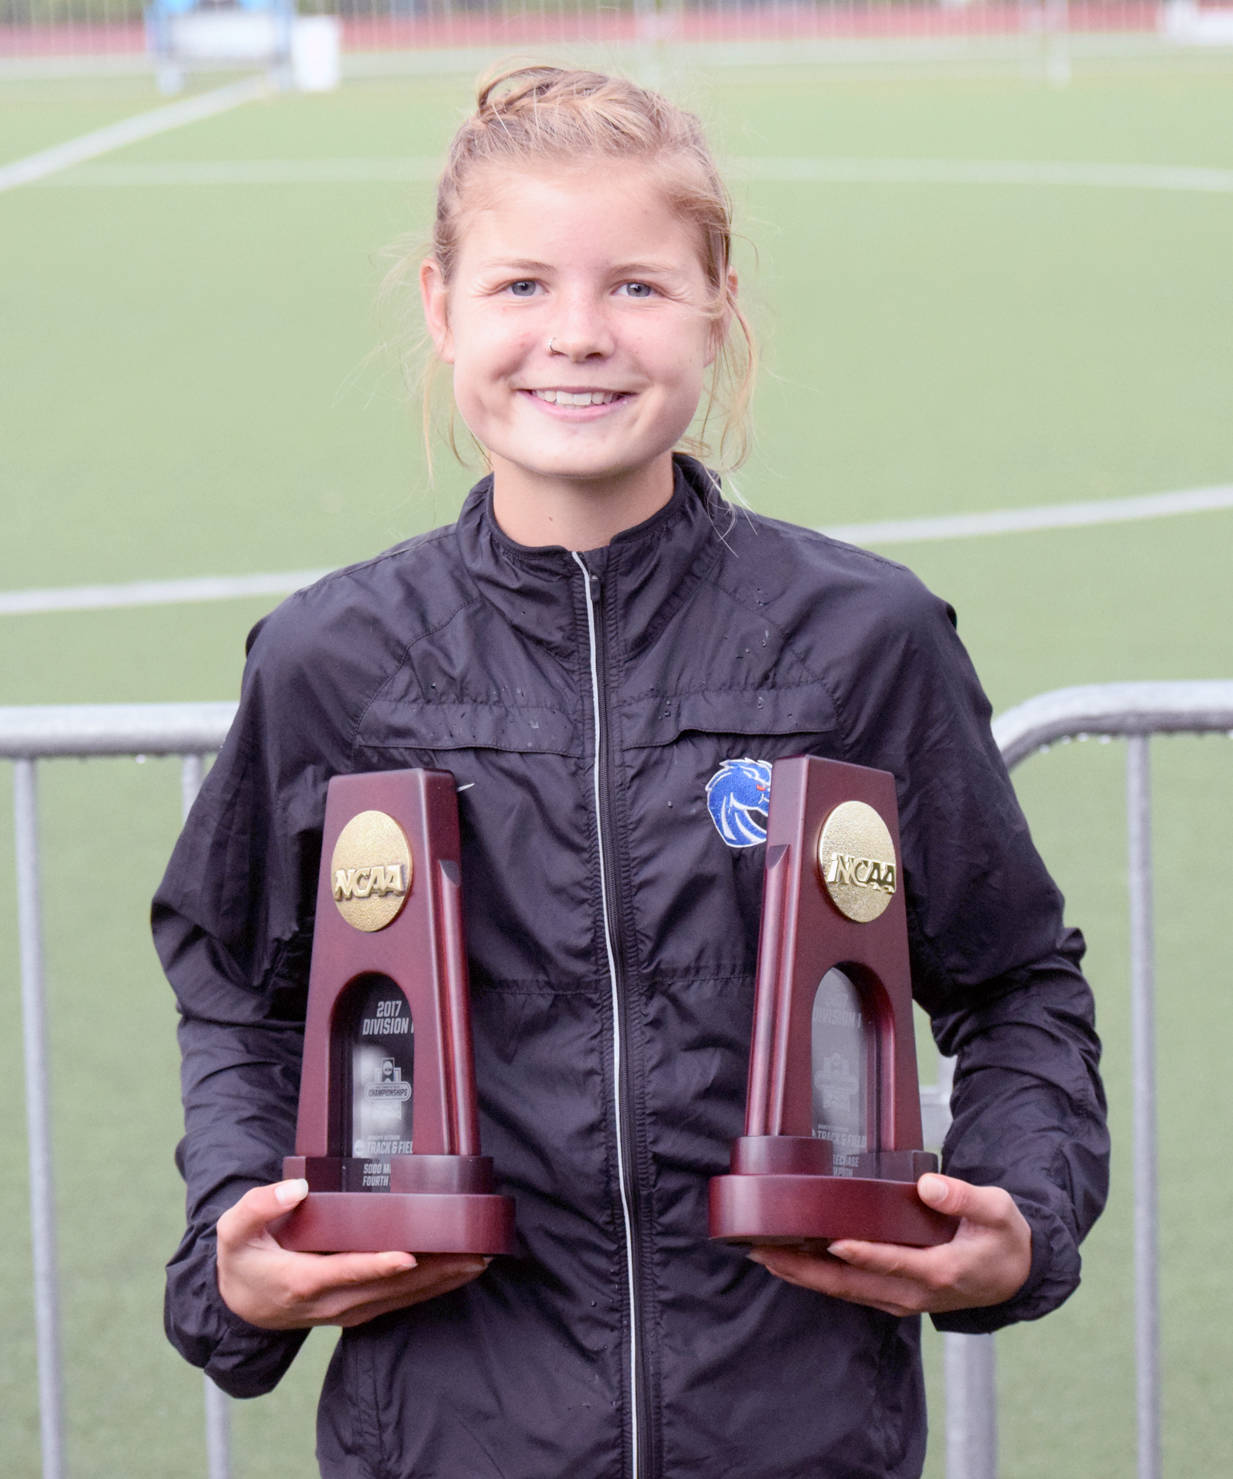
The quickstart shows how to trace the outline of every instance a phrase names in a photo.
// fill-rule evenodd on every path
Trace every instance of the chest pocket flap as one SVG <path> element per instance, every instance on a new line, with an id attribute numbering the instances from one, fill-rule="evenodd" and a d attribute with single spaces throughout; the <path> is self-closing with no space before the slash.
<path id="1" fill-rule="evenodd" d="M 546 706 L 519 706 L 496 703 L 458 702 L 425 703 L 406 699 L 376 701 L 365 716 L 356 739 L 364 749 L 445 751 L 471 749 L 491 749 L 519 753 L 577 754 L 580 747 L 579 726 L 573 717 L 559 709 Z"/>
<path id="2" fill-rule="evenodd" d="M 786 688 L 710 689 L 662 695 L 650 694 L 621 703 L 621 733 L 628 749 L 668 745 L 689 732 L 743 735 L 820 735 L 837 729 L 838 721 L 830 695 L 820 684 L 812 683 Z"/>

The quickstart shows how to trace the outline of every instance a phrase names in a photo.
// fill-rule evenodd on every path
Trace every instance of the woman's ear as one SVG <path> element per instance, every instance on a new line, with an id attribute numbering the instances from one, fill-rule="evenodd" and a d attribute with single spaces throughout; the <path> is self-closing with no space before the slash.
<path id="1" fill-rule="evenodd" d="M 439 264 L 431 257 L 421 264 L 419 275 L 420 288 L 426 324 L 438 355 L 446 363 L 453 363 L 453 343 L 448 321 L 448 292 Z"/>

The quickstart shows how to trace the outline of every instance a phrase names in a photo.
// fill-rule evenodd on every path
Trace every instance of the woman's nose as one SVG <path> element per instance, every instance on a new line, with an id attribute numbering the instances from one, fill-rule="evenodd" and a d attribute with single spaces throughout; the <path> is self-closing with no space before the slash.
<path id="1" fill-rule="evenodd" d="M 563 303 L 547 343 L 549 354 L 563 357 L 572 362 L 580 362 L 592 358 L 609 356 L 613 351 L 615 342 L 611 327 L 601 305 L 588 302 Z"/>

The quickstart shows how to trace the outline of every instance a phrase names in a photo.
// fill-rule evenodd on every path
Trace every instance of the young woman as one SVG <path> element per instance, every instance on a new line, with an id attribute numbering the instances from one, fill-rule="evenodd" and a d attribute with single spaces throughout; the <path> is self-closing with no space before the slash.
<path id="1" fill-rule="evenodd" d="M 988 707 L 945 607 L 900 567 L 813 533 L 730 509 L 713 474 L 678 449 L 717 396 L 740 409 L 750 355 L 729 254 L 728 202 L 696 121 L 651 92 L 595 74 L 532 68 L 493 82 L 453 143 L 440 188 L 433 251 L 419 274 L 428 328 L 464 421 L 491 467 L 452 524 L 300 591 L 253 632 L 239 716 L 179 843 L 155 903 L 155 935 L 182 1012 L 189 1230 L 169 1269 L 168 1328 L 177 1346 L 228 1391 L 252 1396 L 277 1382 L 310 1325 L 344 1327 L 320 1405 L 318 1453 L 323 1475 L 457 1479 L 791 1479 L 919 1475 L 925 1430 L 916 1315 L 974 1332 L 1047 1312 L 1078 1282 L 1078 1243 L 1103 1202 L 1107 1148 L 1090 995 L 1079 969 L 1082 946 L 1034 849 L 988 729 Z M 708 805 L 714 778 L 733 762 L 803 753 L 877 766 L 896 775 L 915 992 L 959 1066 L 945 1174 L 920 1179 L 921 1198 L 961 1219 L 952 1243 L 925 1251 L 843 1240 L 823 1255 L 780 1249 L 753 1255 L 707 1241 L 706 1192 L 742 1123 L 763 860 L 756 825 L 734 831 Z M 509 1259 L 284 1252 L 268 1229 L 306 1190 L 277 1176 L 292 1139 L 325 787 L 333 774 L 421 765 L 452 770 L 460 786 L 465 906 L 484 1147 L 517 1205 L 519 1252 Z"/>

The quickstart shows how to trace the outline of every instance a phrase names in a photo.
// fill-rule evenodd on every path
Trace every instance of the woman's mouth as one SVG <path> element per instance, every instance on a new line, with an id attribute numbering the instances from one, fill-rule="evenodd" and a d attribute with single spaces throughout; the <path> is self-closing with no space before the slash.
<path id="1" fill-rule="evenodd" d="M 533 389 L 529 392 L 534 398 L 553 405 L 569 407 L 585 407 L 597 405 L 607 405 L 625 397 L 625 392 L 602 390 Z"/>

